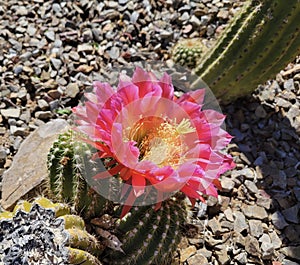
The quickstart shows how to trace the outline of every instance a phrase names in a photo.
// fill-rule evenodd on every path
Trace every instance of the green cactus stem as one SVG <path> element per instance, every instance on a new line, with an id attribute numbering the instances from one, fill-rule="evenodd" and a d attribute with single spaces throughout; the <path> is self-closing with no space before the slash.
<path id="1" fill-rule="evenodd" d="M 171 264 L 172 257 L 173 253 L 176 249 L 181 237 L 180 227 L 184 224 L 187 214 L 186 207 L 183 200 L 173 197 L 163 202 L 161 208 L 155 211 L 155 206 L 145 206 L 135 207 L 131 209 L 130 213 L 121 220 L 117 228 L 119 234 L 118 238 L 121 240 L 123 253 L 119 251 L 110 251 L 110 257 L 109 264 L 127 264 L 135 265 L 150 264 L 155 264 L 159 265 L 166 264 Z"/>
<path id="2" fill-rule="evenodd" d="M 172 58 L 174 62 L 178 63 L 183 66 L 188 66 L 186 67 L 194 68 L 199 59 L 204 51 L 208 48 L 202 43 L 201 39 L 197 38 L 193 38 L 195 39 L 187 39 L 181 40 L 176 44 L 172 50 Z"/>
<path id="3" fill-rule="evenodd" d="M 99 244 L 95 237 L 88 233 L 85 229 L 84 221 L 81 217 L 70 214 L 70 210 L 67 205 L 59 203 L 54 203 L 45 198 L 36 198 L 32 204 L 25 200 L 17 204 L 12 212 L 4 212 L 0 213 L 0 238 L 2 239 L 0 249 L 0 263 L 7 264 L 73 264 L 96 265 L 101 265 L 101 262 L 95 257 L 103 252 L 103 246 Z"/>
<path id="4" fill-rule="evenodd" d="M 250 0 L 245 2 L 243 7 L 223 33 L 218 40 L 215 46 L 201 57 L 198 64 L 195 69 L 195 73 L 199 75 L 201 79 L 205 81 L 215 94 L 217 98 L 220 98 L 223 102 L 227 102 L 238 97 L 246 95 L 252 92 L 258 85 L 263 83 L 274 76 L 298 55 L 300 54 L 300 38 L 299 34 L 300 30 L 300 1 L 294 0 L 266 0 L 262 1 Z"/>
<path id="5" fill-rule="evenodd" d="M 185 220 L 187 213 L 183 200 L 173 196 L 172 198 L 162 202 L 162 207 L 156 211 L 154 206 L 149 206 L 133 207 L 129 213 L 122 220 L 118 219 L 123 209 L 123 205 L 117 205 L 115 211 L 114 217 L 120 221 L 114 224 L 110 232 L 108 228 L 93 227 L 106 244 L 106 249 L 109 258 L 108 264 L 130 264 L 134 265 L 147 264 L 169 264 L 173 254 L 181 237 L 180 228 Z M 93 215 L 89 212 L 84 214 L 84 218 L 88 214 L 92 218 L 94 213 L 98 212 L 97 219 L 105 213 L 112 213 L 111 209 L 104 211 L 106 200 L 95 193 L 95 201 L 91 204 L 88 198 L 87 185 L 84 178 L 82 177 L 80 156 L 76 157 L 77 152 L 71 152 L 77 148 L 70 132 L 60 135 L 49 152 L 50 185 L 51 189 L 55 196 L 60 197 L 59 201 L 66 201 L 74 204 L 77 212 L 84 212 L 85 209 L 101 204 L 104 208 L 99 210 L 93 210 Z M 69 228 L 69 233 L 76 248 L 81 249 L 88 247 L 87 243 L 88 241 L 83 234 L 76 229 L 76 234 Z M 77 142 L 80 147 L 84 150 L 88 150 L 84 143 Z M 143 199 L 141 195 L 138 199 L 142 206 Z M 114 192 L 115 186 L 106 187 Z M 148 198 L 151 194 L 147 194 L 147 200 L 153 202 Z M 93 225 L 93 218 L 90 223 Z M 74 255 L 79 254 L 78 250 Z M 78 236 L 82 240 L 77 240 Z M 79 241 L 81 244 L 74 243 Z"/>
<path id="6" fill-rule="evenodd" d="M 79 140 L 75 140 L 74 132 L 69 131 L 60 135 L 51 148 L 48 157 L 49 181 L 49 187 L 52 194 L 52 198 L 57 201 L 70 203 L 74 207 L 75 211 L 86 219 L 101 215 L 109 205 L 108 201 L 97 193 L 89 186 L 84 177 L 82 171 L 89 172 L 94 175 L 97 173 L 97 169 L 91 157 L 92 156 L 91 147 L 87 144 Z"/>

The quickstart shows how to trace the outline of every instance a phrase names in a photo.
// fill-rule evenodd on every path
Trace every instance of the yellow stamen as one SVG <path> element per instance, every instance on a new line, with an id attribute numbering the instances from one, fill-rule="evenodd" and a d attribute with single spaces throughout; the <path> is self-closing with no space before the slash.
<path id="1" fill-rule="evenodd" d="M 131 140 L 136 141 L 140 151 L 140 160 L 144 161 L 148 160 L 156 164 L 157 166 L 162 167 L 168 165 L 175 167 L 182 163 L 183 158 L 184 159 L 183 155 L 186 150 L 186 147 L 183 142 L 182 135 L 190 133 L 195 132 L 195 128 L 191 127 L 191 123 L 188 119 L 184 119 L 177 125 L 175 120 L 175 122 L 169 122 L 163 121 L 160 117 L 155 119 L 151 119 L 152 123 L 148 120 L 144 120 L 140 122 L 133 127 L 130 135 Z"/>

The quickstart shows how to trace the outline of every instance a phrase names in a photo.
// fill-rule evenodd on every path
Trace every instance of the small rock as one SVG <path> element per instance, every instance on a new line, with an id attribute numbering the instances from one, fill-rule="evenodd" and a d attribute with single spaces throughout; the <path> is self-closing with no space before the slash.
<path id="1" fill-rule="evenodd" d="M 276 249 L 279 249 L 281 247 L 282 243 L 281 239 L 279 237 L 275 231 L 273 231 L 269 233 L 270 238 L 273 246 L 275 250 Z"/>
<path id="2" fill-rule="evenodd" d="M 220 264 L 228 264 L 229 260 L 230 262 L 230 257 L 227 253 L 227 250 L 225 249 L 220 250 L 222 251 L 216 251 L 215 253 Z"/>
<path id="3" fill-rule="evenodd" d="M 46 38 L 51 41 L 55 41 L 55 32 L 51 30 L 47 30 L 45 33 Z"/>
<path id="4" fill-rule="evenodd" d="M 62 61 L 60 59 L 52 58 L 50 60 L 53 66 L 56 70 L 59 70 L 60 69 L 62 65 Z"/>
<path id="5" fill-rule="evenodd" d="M 259 243 L 257 239 L 251 236 L 248 236 L 245 242 L 245 250 L 251 255 L 256 256 L 260 256 L 260 250 Z"/>
<path id="6" fill-rule="evenodd" d="M 287 177 L 284 171 L 279 169 L 278 174 L 273 175 L 273 182 L 272 186 L 275 188 L 283 189 L 284 190 L 286 188 L 287 184 Z"/>
<path id="7" fill-rule="evenodd" d="M 21 74 L 23 70 L 23 66 L 21 65 L 19 65 L 15 67 L 14 70 L 15 75 L 17 75 Z"/>
<path id="8" fill-rule="evenodd" d="M 52 98 L 55 99 L 59 99 L 61 97 L 61 93 L 57 90 L 50 90 L 46 93 Z"/>
<path id="9" fill-rule="evenodd" d="M 15 14 L 19 16 L 27 16 L 28 15 L 28 11 L 26 7 L 24 6 L 18 6 L 17 10 L 16 8 L 16 13 Z"/>
<path id="10" fill-rule="evenodd" d="M 77 51 L 78 52 L 83 52 L 87 53 L 88 51 L 88 53 L 93 52 L 94 49 L 92 45 L 88 44 L 80 44 L 79 46 L 78 44 Z"/>
<path id="11" fill-rule="evenodd" d="M 295 90 L 294 81 L 292 78 L 287 80 L 286 80 L 283 85 L 284 89 L 288 91 L 292 91 Z"/>
<path id="12" fill-rule="evenodd" d="M 183 22 L 189 20 L 190 17 L 188 12 L 184 12 L 179 19 L 181 19 L 179 20 Z"/>
<path id="13" fill-rule="evenodd" d="M 172 31 L 162 30 L 160 33 L 160 37 L 163 39 L 168 39 L 172 38 L 173 34 L 173 32 Z"/>
<path id="14" fill-rule="evenodd" d="M 193 25 L 197 27 L 201 26 L 201 21 L 194 15 L 192 15 L 189 22 L 193 24 Z"/>
<path id="15" fill-rule="evenodd" d="M 256 108 L 255 113 L 256 117 L 261 118 L 265 118 L 267 115 L 267 113 L 262 105 L 260 105 Z"/>
<path id="16" fill-rule="evenodd" d="M 139 12 L 135 11 L 134 10 L 130 16 L 130 22 L 133 24 L 135 24 L 137 21 L 139 17 Z"/>
<path id="17" fill-rule="evenodd" d="M 290 108 L 292 105 L 293 104 L 289 101 L 282 98 L 278 98 L 276 101 L 277 105 L 280 107 L 286 108 Z"/>
<path id="18" fill-rule="evenodd" d="M 250 218 L 263 219 L 267 219 L 268 217 L 268 215 L 265 209 L 262 207 L 255 205 L 244 205 L 242 208 L 242 210 L 245 215 L 246 216 Z"/>
<path id="19" fill-rule="evenodd" d="M 259 242 L 264 243 L 271 243 L 271 240 L 268 234 L 264 234 L 259 238 Z"/>
<path id="20" fill-rule="evenodd" d="M 72 60 L 77 61 L 79 61 L 80 57 L 80 55 L 76 52 L 75 51 L 71 51 L 69 54 L 69 56 Z"/>
<path id="21" fill-rule="evenodd" d="M 65 95 L 72 98 L 75 98 L 76 96 L 79 92 L 80 91 L 78 86 L 77 83 L 70 83 L 66 88 Z"/>
<path id="22" fill-rule="evenodd" d="M 249 220 L 249 224 L 250 232 L 251 235 L 258 238 L 259 237 L 263 234 L 263 230 L 262 223 L 260 220 Z"/>
<path id="23" fill-rule="evenodd" d="M 282 213 L 278 211 L 274 213 L 273 213 L 271 217 L 272 222 L 273 224 L 276 228 L 281 230 L 282 229 L 289 225 L 288 224 L 285 220 L 282 214 L 280 214 Z"/>
<path id="24" fill-rule="evenodd" d="M 287 221 L 289 221 L 293 223 L 298 223 L 299 221 L 298 215 L 300 207 L 300 204 L 299 203 L 295 205 L 294 206 L 284 210 L 282 210 L 282 213 Z"/>
<path id="25" fill-rule="evenodd" d="M 7 155 L 7 153 L 4 147 L 0 146 L 0 160 L 2 160 L 6 159 Z"/>
<path id="26" fill-rule="evenodd" d="M 13 146 L 14 150 L 18 150 L 23 140 L 24 139 L 20 136 L 17 136 L 14 141 Z"/>
<path id="27" fill-rule="evenodd" d="M 247 256 L 247 252 L 243 252 L 245 251 L 242 252 L 235 256 L 235 260 L 240 264 L 247 264 L 248 261 Z"/>
<path id="28" fill-rule="evenodd" d="M 27 128 L 12 126 L 11 127 L 11 131 L 14 136 L 27 136 L 29 134 Z M 13 129 L 12 131 L 12 127 L 16 127 Z"/>
<path id="29" fill-rule="evenodd" d="M 187 259 L 187 261 L 188 265 L 201 265 L 199 264 L 203 265 L 208 264 L 208 261 L 206 257 L 201 254 L 197 253 L 195 255 Z"/>
<path id="30" fill-rule="evenodd" d="M 35 116 L 37 119 L 46 120 L 50 119 L 52 116 L 52 115 L 51 111 L 37 111 L 35 114 Z"/>
<path id="31" fill-rule="evenodd" d="M 120 56 L 120 49 L 117 47 L 112 47 L 108 53 L 111 59 L 115 60 L 116 59 Z"/>
<path id="32" fill-rule="evenodd" d="M 252 193 L 257 194 L 259 191 L 257 187 L 254 182 L 247 180 L 246 179 L 244 183 L 248 190 Z"/>
<path id="33" fill-rule="evenodd" d="M 292 105 L 287 113 L 287 116 L 291 121 L 296 117 L 300 116 L 300 107 L 296 105 Z"/>
<path id="34" fill-rule="evenodd" d="M 217 17 L 222 19 L 224 20 L 227 20 L 229 17 L 229 11 L 224 9 L 222 9 L 218 12 Z"/>
<path id="35" fill-rule="evenodd" d="M 212 255 L 212 252 L 208 250 L 204 247 L 202 248 L 201 248 L 197 250 L 197 254 L 203 255 L 205 257 L 209 259 Z"/>
<path id="36" fill-rule="evenodd" d="M 195 246 L 190 246 L 188 247 L 180 250 L 180 262 L 184 262 L 190 257 L 195 254 L 197 250 Z"/>
<path id="37" fill-rule="evenodd" d="M 88 28 L 87 30 L 86 28 L 82 34 L 84 40 L 88 42 L 89 41 L 93 40 L 93 34 L 92 30 Z"/>
<path id="38" fill-rule="evenodd" d="M 227 208 L 224 212 L 224 214 L 227 220 L 231 222 L 235 222 L 234 221 L 233 213 L 231 208 Z"/>
<path id="39" fill-rule="evenodd" d="M 280 251 L 281 252 L 289 258 L 295 259 L 300 262 L 300 246 L 291 246 L 287 247 L 283 247 Z"/>
<path id="40" fill-rule="evenodd" d="M 41 110 L 46 110 L 49 106 L 49 104 L 44 99 L 40 99 L 39 101 L 38 99 L 38 105 Z"/>
<path id="41" fill-rule="evenodd" d="M 19 118 L 21 112 L 20 109 L 15 109 L 12 108 L 8 109 L 1 109 L 1 115 L 3 115 L 6 119 L 9 118 Z"/>
<path id="42" fill-rule="evenodd" d="M 274 253 L 274 248 L 272 244 L 273 243 L 264 242 L 263 241 L 261 245 L 262 255 L 262 259 L 271 259 L 273 257 Z"/>
<path id="43" fill-rule="evenodd" d="M 212 218 L 214 219 L 210 219 L 208 222 L 208 225 L 211 229 L 214 235 L 218 235 L 216 236 L 220 235 L 222 229 L 220 224 L 218 220 L 216 218 Z"/>
<path id="44" fill-rule="evenodd" d="M 248 229 L 248 225 L 246 221 L 246 219 L 243 213 L 242 212 L 234 211 L 233 214 L 235 218 L 234 223 L 234 231 L 237 231 L 235 232 L 240 233 L 246 229 Z"/>
<path id="45" fill-rule="evenodd" d="M 283 262 L 277 265 L 299 265 L 299 263 L 298 262 L 294 262 L 290 260 L 286 259 L 284 259 L 281 261 Z"/>
<path id="46" fill-rule="evenodd" d="M 235 185 L 235 182 L 231 179 L 226 177 L 222 177 L 221 180 L 222 191 L 227 192 L 231 192 L 233 189 Z"/>

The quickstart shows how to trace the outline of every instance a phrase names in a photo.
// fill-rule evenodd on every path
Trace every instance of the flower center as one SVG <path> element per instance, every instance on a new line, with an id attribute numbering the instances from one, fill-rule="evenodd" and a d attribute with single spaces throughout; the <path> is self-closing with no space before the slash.
<path id="1" fill-rule="evenodd" d="M 186 150 L 186 147 L 182 138 L 184 135 L 195 131 L 195 129 L 191 127 L 190 121 L 184 118 L 178 125 L 175 120 L 175 122 L 169 122 L 165 121 L 161 118 L 155 117 L 150 118 L 142 119 L 135 125 L 131 131 L 131 139 L 137 142 L 137 145 L 140 151 L 140 161 L 150 161 L 161 167 L 169 165 L 175 168 L 182 163 L 183 155 Z"/>

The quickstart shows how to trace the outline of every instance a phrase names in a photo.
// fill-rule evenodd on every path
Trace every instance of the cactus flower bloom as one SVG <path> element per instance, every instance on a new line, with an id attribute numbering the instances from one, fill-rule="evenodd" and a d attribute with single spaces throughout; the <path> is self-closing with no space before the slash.
<path id="1" fill-rule="evenodd" d="M 86 93 L 87 100 L 83 106 L 77 106 L 73 110 L 77 117 L 78 130 L 88 136 L 89 140 L 97 148 L 99 157 L 110 162 L 106 165 L 107 171 L 98 174 L 93 178 L 100 179 L 118 175 L 127 184 L 132 188 L 123 209 L 122 216 L 129 210 L 136 198 L 145 193 L 145 189 L 150 186 L 155 188 L 158 195 L 180 191 L 187 195 L 193 203 L 197 199 L 202 199 L 203 194 L 217 196 L 218 179 L 220 175 L 234 166 L 232 158 L 222 152 L 232 138 L 228 133 L 221 128 L 225 116 L 215 110 L 202 110 L 205 92 L 204 88 L 183 94 L 179 99 L 174 94 L 174 90 L 170 76 L 165 73 L 160 80 L 151 72 L 136 68 L 132 78 L 125 75 L 121 75 L 117 89 L 113 89 L 108 83 L 94 82 L 94 93 Z M 159 208 L 159 197 L 156 203 Z"/>

